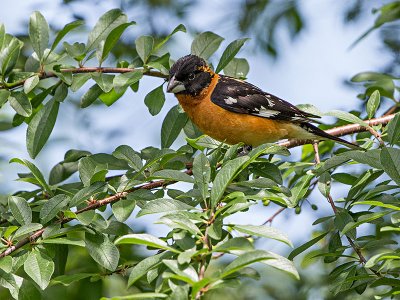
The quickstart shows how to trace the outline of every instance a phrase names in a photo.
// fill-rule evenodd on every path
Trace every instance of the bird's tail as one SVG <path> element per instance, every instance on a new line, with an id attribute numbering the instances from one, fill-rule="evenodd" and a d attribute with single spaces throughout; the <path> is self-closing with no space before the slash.
<path id="1" fill-rule="evenodd" d="M 357 145 L 340 138 L 335 136 L 331 135 L 315 126 L 309 123 L 304 122 L 299 124 L 302 128 L 306 130 L 310 133 L 315 135 L 323 139 L 327 139 L 335 141 L 339 143 L 347 146 L 353 149 L 360 150 L 365 150 L 365 149 Z"/>

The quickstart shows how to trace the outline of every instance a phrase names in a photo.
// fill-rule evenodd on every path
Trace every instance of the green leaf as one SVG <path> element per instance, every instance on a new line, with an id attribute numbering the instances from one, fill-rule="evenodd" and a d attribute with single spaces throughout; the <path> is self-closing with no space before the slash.
<path id="1" fill-rule="evenodd" d="M 27 94 L 33 90 L 37 85 L 39 82 L 39 76 L 37 75 L 33 75 L 35 76 L 29 77 L 29 78 L 25 80 L 24 85 L 24 93 Z"/>
<path id="2" fill-rule="evenodd" d="M 228 64 L 234 57 L 239 51 L 244 44 L 248 39 L 249 38 L 245 38 L 243 39 L 239 39 L 234 41 L 230 43 L 224 51 L 220 60 L 217 67 L 215 72 L 218 73 L 224 68 L 228 65 Z"/>
<path id="3" fill-rule="evenodd" d="M 231 274 L 236 272 L 253 263 L 258 262 L 265 260 L 271 259 L 273 258 L 269 252 L 262 250 L 252 250 L 254 251 L 249 251 L 239 256 L 232 262 L 227 266 L 225 267 L 220 276 L 222 278 L 229 276 Z"/>
<path id="4" fill-rule="evenodd" d="M 268 253 L 274 258 L 266 260 L 263 260 L 262 263 L 269 265 L 276 269 L 283 271 L 291 275 L 296 279 L 299 280 L 300 278 L 299 274 L 294 265 L 292 261 L 291 261 L 286 258 L 274 253 L 270 252 Z"/>
<path id="5" fill-rule="evenodd" d="M 154 45 L 154 38 L 151 36 L 139 36 L 135 41 L 136 49 L 139 56 L 142 60 L 145 65 L 152 52 Z"/>
<path id="6" fill-rule="evenodd" d="M 356 116 L 348 112 L 341 111 L 337 110 L 333 110 L 323 114 L 326 116 L 332 116 L 337 118 L 354 124 L 358 124 L 365 127 L 369 127 L 369 125 L 362 120 Z"/>
<path id="7" fill-rule="evenodd" d="M 78 246 L 81 247 L 85 247 L 85 243 L 82 239 L 76 238 L 62 237 L 60 238 L 56 238 L 46 239 L 40 240 L 40 243 L 47 244 L 68 245 Z"/>
<path id="8" fill-rule="evenodd" d="M 85 201 L 85 200 L 89 200 L 91 198 L 96 196 L 97 194 L 102 193 L 106 190 L 107 186 L 108 185 L 104 182 L 95 182 L 95 183 L 89 186 L 79 190 L 73 197 L 70 202 L 69 207 L 73 207 L 78 205 Z"/>
<path id="9" fill-rule="evenodd" d="M 400 113 L 397 113 L 387 126 L 387 128 L 388 140 L 391 145 L 393 145 L 399 142 L 400 142 Z"/>
<path id="10" fill-rule="evenodd" d="M 114 243 L 117 245 L 122 244 L 128 244 L 145 245 L 153 248 L 162 249 L 176 253 L 180 253 L 181 252 L 176 249 L 171 247 L 164 241 L 156 237 L 149 234 L 127 234 L 129 235 L 124 235 L 116 239 Z"/>
<path id="11" fill-rule="evenodd" d="M 3 47 L 3 46 L 5 38 L 5 28 L 4 24 L 0 23 L 0 51 Z"/>
<path id="12" fill-rule="evenodd" d="M 48 285 L 50 281 L 52 275 L 54 271 L 54 263 L 51 258 L 40 251 L 34 251 L 36 250 L 30 252 L 24 264 L 24 269 L 27 274 L 36 282 L 43 291 Z"/>
<path id="13" fill-rule="evenodd" d="M 314 178 L 314 175 L 307 174 L 303 176 L 296 182 L 296 183 L 294 187 L 291 188 L 291 192 L 292 194 L 290 198 L 288 199 L 289 201 L 287 204 L 288 206 L 293 208 L 293 207 L 297 206 L 299 202 L 306 194 L 310 185 L 311 179 Z"/>
<path id="14" fill-rule="evenodd" d="M 371 119 L 375 114 L 375 113 L 379 106 L 380 102 L 380 95 L 379 90 L 375 90 L 371 95 L 367 103 L 367 108 L 368 118 Z"/>
<path id="15" fill-rule="evenodd" d="M 179 265 L 177 260 L 170 260 L 164 259 L 162 262 L 172 271 L 176 274 L 182 277 L 180 278 L 182 279 L 186 279 L 185 281 L 191 284 L 198 281 L 199 280 L 198 275 L 195 269 L 190 265 L 183 267 Z"/>
<path id="16" fill-rule="evenodd" d="M 214 207 L 222 197 L 227 187 L 238 174 L 238 172 L 241 168 L 250 158 L 247 156 L 242 156 L 229 161 L 223 166 L 216 176 L 213 182 L 213 187 L 211 190 L 211 206 Z"/>
<path id="17" fill-rule="evenodd" d="M 154 89 L 145 96 L 144 102 L 148 108 L 151 115 L 154 116 L 158 114 L 161 110 L 164 104 L 165 100 L 165 95 L 163 89 L 163 85 L 160 85 L 160 86 Z"/>
<path id="18" fill-rule="evenodd" d="M 8 205 L 10 209 L 13 216 L 18 223 L 22 225 L 29 224 L 32 222 L 32 212 L 30 207 L 26 200 L 24 198 L 16 196 L 9 196 L 8 201 Z"/>
<path id="19" fill-rule="evenodd" d="M 113 87 L 113 83 L 114 75 L 106 74 L 98 72 L 96 72 L 91 74 L 92 79 L 94 80 L 101 89 L 103 92 L 108 93 Z"/>
<path id="20" fill-rule="evenodd" d="M 203 153 L 201 153 L 195 157 L 193 162 L 193 166 L 192 170 L 193 170 L 194 181 L 200 191 L 201 194 L 204 201 L 208 197 L 209 191 L 208 192 L 209 187 L 209 183 L 211 178 L 211 172 L 210 163 L 207 158 Z"/>
<path id="21" fill-rule="evenodd" d="M 179 24 L 175 29 L 160 42 L 155 46 L 152 52 L 152 53 L 156 53 L 159 49 L 161 49 L 166 42 L 168 42 L 168 41 L 175 33 L 180 32 L 186 32 L 186 28 L 183 24 Z"/>
<path id="22" fill-rule="evenodd" d="M 111 242 L 109 240 L 107 236 L 103 234 L 97 233 L 99 234 L 90 234 L 86 231 L 85 238 L 86 248 L 93 259 L 100 265 L 108 270 L 113 271 L 117 268 L 119 260 L 120 255 L 117 247 Z"/>
<path id="23" fill-rule="evenodd" d="M 29 155 L 34 159 L 41 150 L 47 141 L 54 127 L 57 118 L 60 102 L 56 101 L 53 99 L 46 103 L 40 111 L 36 113 L 30 122 L 28 126 L 26 137 L 27 148 Z"/>
<path id="24" fill-rule="evenodd" d="M 142 208 L 137 215 L 137 217 L 139 217 L 147 214 L 151 214 L 167 212 L 182 211 L 187 211 L 192 210 L 195 208 L 183 202 L 178 200 L 165 198 L 161 198 L 159 199 L 153 200 L 146 202 L 144 206 Z"/>
<path id="25" fill-rule="evenodd" d="M 68 286 L 73 283 L 92 276 L 96 275 L 96 273 L 78 273 L 74 274 L 62 275 L 54 278 L 50 281 L 54 284 L 61 284 L 65 286 Z"/>
<path id="26" fill-rule="evenodd" d="M 354 205 L 366 205 L 375 206 L 392 209 L 392 210 L 396 210 L 400 211 L 400 207 L 396 206 L 392 204 L 390 204 L 384 203 L 380 201 L 376 201 L 370 200 L 372 201 L 358 201 L 354 203 L 352 203 L 352 207 Z"/>
<path id="27" fill-rule="evenodd" d="M 127 23 L 127 16 L 119 9 L 112 9 L 101 16 L 91 32 L 89 34 L 87 43 L 86 47 L 86 51 L 89 52 L 97 48 L 101 41 L 106 40 L 111 31 L 115 28 L 122 24 Z"/>
<path id="28" fill-rule="evenodd" d="M 81 180 L 84 185 L 84 186 L 88 186 L 93 183 L 99 181 L 103 181 L 105 180 L 105 176 L 108 172 L 108 168 L 106 164 L 98 163 L 90 156 L 83 158 L 79 160 L 78 166 L 79 174 Z"/>
<path id="29" fill-rule="evenodd" d="M 9 102 L 12 108 L 20 115 L 25 117 L 29 117 L 32 113 L 32 107 L 31 103 L 26 95 L 22 92 L 12 92 L 10 97 L 9 98 Z"/>
<path id="30" fill-rule="evenodd" d="M 79 90 L 91 77 L 91 74 L 89 73 L 83 73 L 79 74 L 74 74 L 72 83 L 70 87 L 71 91 L 75 92 Z"/>
<path id="31" fill-rule="evenodd" d="M 145 299 L 149 299 L 166 298 L 169 296 L 168 295 L 163 293 L 143 292 L 144 293 L 133 294 L 125 296 L 119 296 L 110 298 L 104 297 L 100 298 L 100 300 L 131 300 L 140 299 L 138 300 Z"/>
<path id="32" fill-rule="evenodd" d="M 130 146 L 124 145 L 119 145 L 112 154 L 114 156 L 119 159 L 125 160 L 129 165 L 131 167 L 136 171 L 138 171 L 142 169 L 143 165 L 142 160 L 137 152 L 133 150 Z"/>
<path id="33" fill-rule="evenodd" d="M 85 108 L 91 105 L 94 101 L 98 99 L 99 97 L 103 92 L 101 88 L 96 84 L 95 84 L 87 90 L 81 99 L 80 106 L 81 108 Z"/>
<path id="34" fill-rule="evenodd" d="M 42 227 L 43 229 L 43 225 L 38 223 L 30 223 L 28 224 L 22 225 L 14 234 L 14 238 L 17 238 L 24 235 L 41 229 Z"/>
<path id="35" fill-rule="evenodd" d="M 370 165 L 372 167 L 377 169 L 381 169 L 383 168 L 380 162 L 381 149 L 371 149 L 371 150 L 365 151 L 360 151 L 356 150 L 352 151 L 347 151 L 343 153 L 340 154 L 341 157 L 345 157 L 346 158 L 351 159 L 359 163 L 364 164 Z"/>
<path id="36" fill-rule="evenodd" d="M 110 92 L 106 93 L 103 94 L 99 96 L 100 100 L 105 104 L 108 106 L 110 106 L 114 103 L 119 99 L 122 97 L 123 93 L 124 92 L 120 93 L 116 92 L 115 89 L 112 89 Z"/>
<path id="37" fill-rule="evenodd" d="M 84 21 L 80 20 L 76 20 L 67 24 L 63 27 L 63 29 L 58 32 L 54 41 L 51 47 L 51 51 L 53 51 L 57 46 L 63 38 L 67 34 L 72 30 L 84 24 Z"/>
<path id="38" fill-rule="evenodd" d="M 119 222 L 124 222 L 129 218 L 133 211 L 136 205 L 136 202 L 132 200 L 128 200 L 122 199 L 112 205 L 112 210 L 115 217 Z"/>
<path id="39" fill-rule="evenodd" d="M 11 94 L 11 92 L 7 90 L 2 89 L 1 91 L 0 89 L 0 109 L 8 100 L 8 99 Z"/>
<path id="40" fill-rule="evenodd" d="M 290 246 L 291 247 L 293 247 L 293 245 L 286 234 L 275 228 L 269 227 L 271 226 L 261 225 L 257 226 L 253 225 L 234 225 L 233 228 L 237 231 L 248 234 L 263 237 L 277 240 L 282 242 Z"/>
<path id="41" fill-rule="evenodd" d="M 5 76 L 9 74 L 12 71 L 18 60 L 21 48 L 22 48 L 23 44 L 21 41 L 14 37 L 8 34 L 6 34 L 4 39 L 3 48 L 0 53 L 1 71 L 2 75 Z"/>
<path id="42" fill-rule="evenodd" d="M 300 254 L 315 244 L 327 235 L 330 232 L 326 232 L 321 234 L 309 241 L 303 244 L 291 252 L 288 257 L 289 260 L 293 260 L 293 258 Z"/>
<path id="43" fill-rule="evenodd" d="M 357 222 L 347 222 L 343 229 L 341 231 L 342 234 L 348 234 L 348 232 L 362 224 L 366 223 L 370 223 L 370 222 L 380 218 L 391 212 L 389 211 L 383 211 L 385 212 L 380 212 L 367 214 L 362 216 L 358 218 Z"/>
<path id="44" fill-rule="evenodd" d="M 128 22 L 130 23 L 125 23 L 121 24 L 113 29 L 110 33 L 105 40 L 104 46 L 102 51 L 100 63 L 105 60 L 108 55 L 112 49 L 116 44 L 120 38 L 123 32 L 130 26 L 136 24 L 136 22 Z"/>
<path id="45" fill-rule="evenodd" d="M 138 71 L 134 71 L 125 73 L 115 76 L 113 82 L 114 88 L 117 93 L 123 93 L 126 89 L 128 87 L 137 82 L 143 77 L 143 73 L 139 70 Z"/>
<path id="46" fill-rule="evenodd" d="M 62 194 L 59 194 L 47 200 L 45 203 L 42 207 L 40 213 L 40 218 L 43 224 L 47 223 L 49 221 L 57 215 L 63 208 L 67 206 L 70 199 L 70 197 L 66 195 Z"/>
<path id="47" fill-rule="evenodd" d="M 254 246 L 252 244 L 247 238 L 241 237 L 236 237 L 229 239 L 225 242 L 223 242 L 217 245 L 213 250 L 213 251 L 218 252 L 229 252 L 237 250 L 243 250 L 247 251 L 250 250 L 254 250 Z"/>
<path id="48" fill-rule="evenodd" d="M 181 213 L 176 213 L 174 214 L 165 215 L 156 222 L 165 224 L 170 227 L 175 229 L 176 228 L 182 229 L 191 233 L 191 234 L 198 235 L 202 235 L 202 234 L 199 228 L 185 215 Z"/>
<path id="49" fill-rule="evenodd" d="M 49 41 L 49 26 L 46 20 L 43 15 L 39 12 L 35 10 L 30 17 L 29 28 L 29 35 L 31 44 L 39 59 L 41 62 L 43 57 L 45 49 L 48 47 Z"/>
<path id="50" fill-rule="evenodd" d="M 151 178 L 169 180 L 174 181 L 187 182 L 192 183 L 195 181 L 192 177 L 181 171 L 175 170 L 161 170 L 154 172 L 151 176 Z"/>
<path id="51" fill-rule="evenodd" d="M 218 49 L 221 43 L 221 42 L 225 39 L 220 36 L 212 32 L 208 31 L 200 34 L 193 40 L 191 47 L 191 54 L 197 55 L 198 56 L 206 60 Z"/>
<path id="52" fill-rule="evenodd" d="M 68 95 L 68 88 L 67 86 L 63 81 L 56 89 L 54 93 L 54 97 L 53 97 L 55 101 L 59 102 L 63 102 Z"/>
<path id="53" fill-rule="evenodd" d="M 52 192 L 50 186 L 49 186 L 44 178 L 43 174 L 40 171 L 33 163 L 27 160 L 23 160 L 18 158 L 14 158 L 10 160 L 10 163 L 18 163 L 27 167 L 28 167 L 31 172 L 36 179 L 38 183 L 42 186 L 45 191 L 47 191 L 51 196 L 52 194 Z"/>
<path id="54" fill-rule="evenodd" d="M 161 136 L 161 144 L 162 148 L 167 148 L 171 146 L 173 142 L 174 142 L 185 125 L 188 119 L 187 115 L 184 113 L 179 112 L 178 104 L 170 109 L 162 123 Z"/>
<path id="55" fill-rule="evenodd" d="M 150 256 L 140 261 L 137 265 L 133 267 L 128 280 L 128 287 L 129 287 L 133 284 L 139 279 L 145 275 L 152 269 L 161 264 L 162 260 L 168 258 L 172 256 L 172 252 L 165 252 L 163 253 L 157 254 L 153 256 Z"/>
<path id="56" fill-rule="evenodd" d="M 19 292 L 19 288 L 20 288 L 16 281 L 15 277 L 19 277 L 9 272 L 5 272 L 4 270 L 0 268 L 0 286 L 1 286 L 9 290 L 11 295 L 14 299 L 20 299 L 18 298 Z"/>
<path id="57" fill-rule="evenodd" d="M 388 148 L 386 147 L 382 149 L 380 157 L 380 161 L 385 171 L 396 184 L 400 185 L 400 149 L 394 148 Z"/>
<path id="58" fill-rule="evenodd" d="M 246 78 L 250 68 L 248 63 L 246 59 L 242 58 L 233 58 L 223 69 L 225 75 L 237 78 Z"/>

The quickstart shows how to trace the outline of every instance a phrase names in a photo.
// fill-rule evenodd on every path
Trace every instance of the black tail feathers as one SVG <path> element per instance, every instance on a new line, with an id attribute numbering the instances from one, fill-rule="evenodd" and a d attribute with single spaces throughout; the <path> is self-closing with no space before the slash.
<path id="1" fill-rule="evenodd" d="M 327 139 L 335 141 L 339 143 L 347 146 L 353 149 L 360 150 L 365 150 L 365 149 L 357 145 L 340 138 L 329 134 L 315 126 L 309 123 L 305 122 L 304 122 L 300 124 L 302 128 L 315 135 L 322 138 L 323 139 Z"/>

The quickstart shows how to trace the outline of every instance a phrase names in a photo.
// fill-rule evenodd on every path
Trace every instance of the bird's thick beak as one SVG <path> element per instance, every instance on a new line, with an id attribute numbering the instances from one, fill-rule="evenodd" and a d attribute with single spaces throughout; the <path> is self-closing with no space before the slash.
<path id="1" fill-rule="evenodd" d="M 169 81 L 167 88 L 167 92 L 170 93 L 178 93 L 185 90 L 185 87 L 183 83 L 175 79 L 175 76 L 173 76 Z"/>

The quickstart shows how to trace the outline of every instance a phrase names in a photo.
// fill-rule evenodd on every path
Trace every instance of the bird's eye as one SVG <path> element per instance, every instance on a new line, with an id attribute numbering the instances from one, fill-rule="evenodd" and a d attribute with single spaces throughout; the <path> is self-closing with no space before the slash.
<path id="1" fill-rule="evenodd" d="M 194 73 L 190 73 L 188 76 L 189 81 L 190 80 L 193 80 L 195 78 L 195 74 Z"/>

